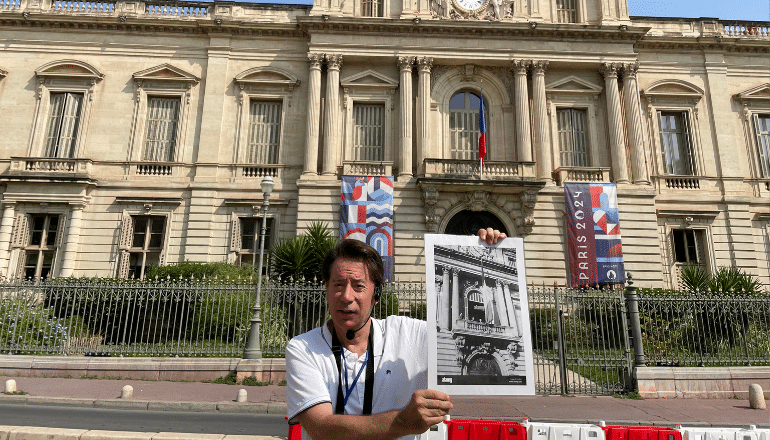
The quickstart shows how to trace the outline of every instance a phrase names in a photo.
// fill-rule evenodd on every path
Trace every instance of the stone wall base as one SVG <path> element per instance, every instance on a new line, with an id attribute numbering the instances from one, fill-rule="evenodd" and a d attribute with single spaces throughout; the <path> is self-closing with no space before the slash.
<path id="1" fill-rule="evenodd" d="M 770 367 L 646 367 L 637 369 L 637 382 L 640 396 L 644 398 L 733 398 L 748 399 L 750 385 L 755 383 L 760 385 L 766 398 L 770 398 Z"/>
<path id="2" fill-rule="evenodd" d="M 0 355 L 0 374 L 8 376 L 31 376 L 80 378 L 84 376 L 103 378 L 116 378 L 149 380 L 194 381 L 214 380 L 235 371 L 240 381 L 245 377 L 256 377 L 258 381 L 278 384 L 286 378 L 284 358 L 247 360 L 236 358 L 120 358 L 63 356 L 44 356 Z"/>

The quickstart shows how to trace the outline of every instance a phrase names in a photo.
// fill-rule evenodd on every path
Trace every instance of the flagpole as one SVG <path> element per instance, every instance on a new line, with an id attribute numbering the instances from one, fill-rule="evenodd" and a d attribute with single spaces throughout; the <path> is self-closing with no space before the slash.
<path id="1" fill-rule="evenodd" d="M 483 180 L 483 165 L 484 157 L 486 153 L 486 124 L 484 112 L 483 84 L 483 78 L 480 81 L 481 86 L 480 89 L 479 124 L 479 129 L 480 133 L 479 138 L 478 152 L 480 163 L 480 180 Z"/>

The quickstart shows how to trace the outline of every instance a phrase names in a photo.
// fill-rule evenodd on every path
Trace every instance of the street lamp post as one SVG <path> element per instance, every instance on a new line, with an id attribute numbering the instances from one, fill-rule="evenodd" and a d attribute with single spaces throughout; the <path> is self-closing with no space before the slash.
<path id="1" fill-rule="evenodd" d="M 262 217 L 260 239 L 260 247 L 258 273 L 258 280 L 256 300 L 253 309 L 253 313 L 247 346 L 244 352 L 244 359 L 258 359 L 262 358 L 262 353 L 260 343 L 260 327 L 261 323 L 260 312 L 260 305 L 262 281 L 262 276 L 267 213 L 269 206 L 269 198 L 274 186 L 272 177 L 267 176 L 262 179 L 260 186 L 263 194 L 263 202 Z"/>

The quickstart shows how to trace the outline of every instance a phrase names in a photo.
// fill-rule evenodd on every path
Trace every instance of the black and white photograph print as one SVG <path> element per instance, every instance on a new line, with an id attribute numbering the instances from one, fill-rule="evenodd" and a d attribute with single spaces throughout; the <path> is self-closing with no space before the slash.
<path id="1" fill-rule="evenodd" d="M 477 237 L 434 234 L 426 234 L 425 240 L 429 357 L 428 382 L 429 388 L 437 389 L 452 395 L 535 395 L 529 316 L 524 268 L 523 241 L 519 238 L 508 238 L 495 245 L 488 245 Z"/>

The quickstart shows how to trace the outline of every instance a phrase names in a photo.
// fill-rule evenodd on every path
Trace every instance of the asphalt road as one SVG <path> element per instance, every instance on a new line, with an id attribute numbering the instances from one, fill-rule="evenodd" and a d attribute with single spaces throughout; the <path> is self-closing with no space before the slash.
<path id="1" fill-rule="evenodd" d="M 170 412 L 138 411 L 110 409 L 8 404 L 0 404 L 0 425 L 47 427 L 58 428 L 119 431 L 199 433 L 210 434 L 243 435 L 287 436 L 288 426 L 282 415 L 190 412 Z"/>

